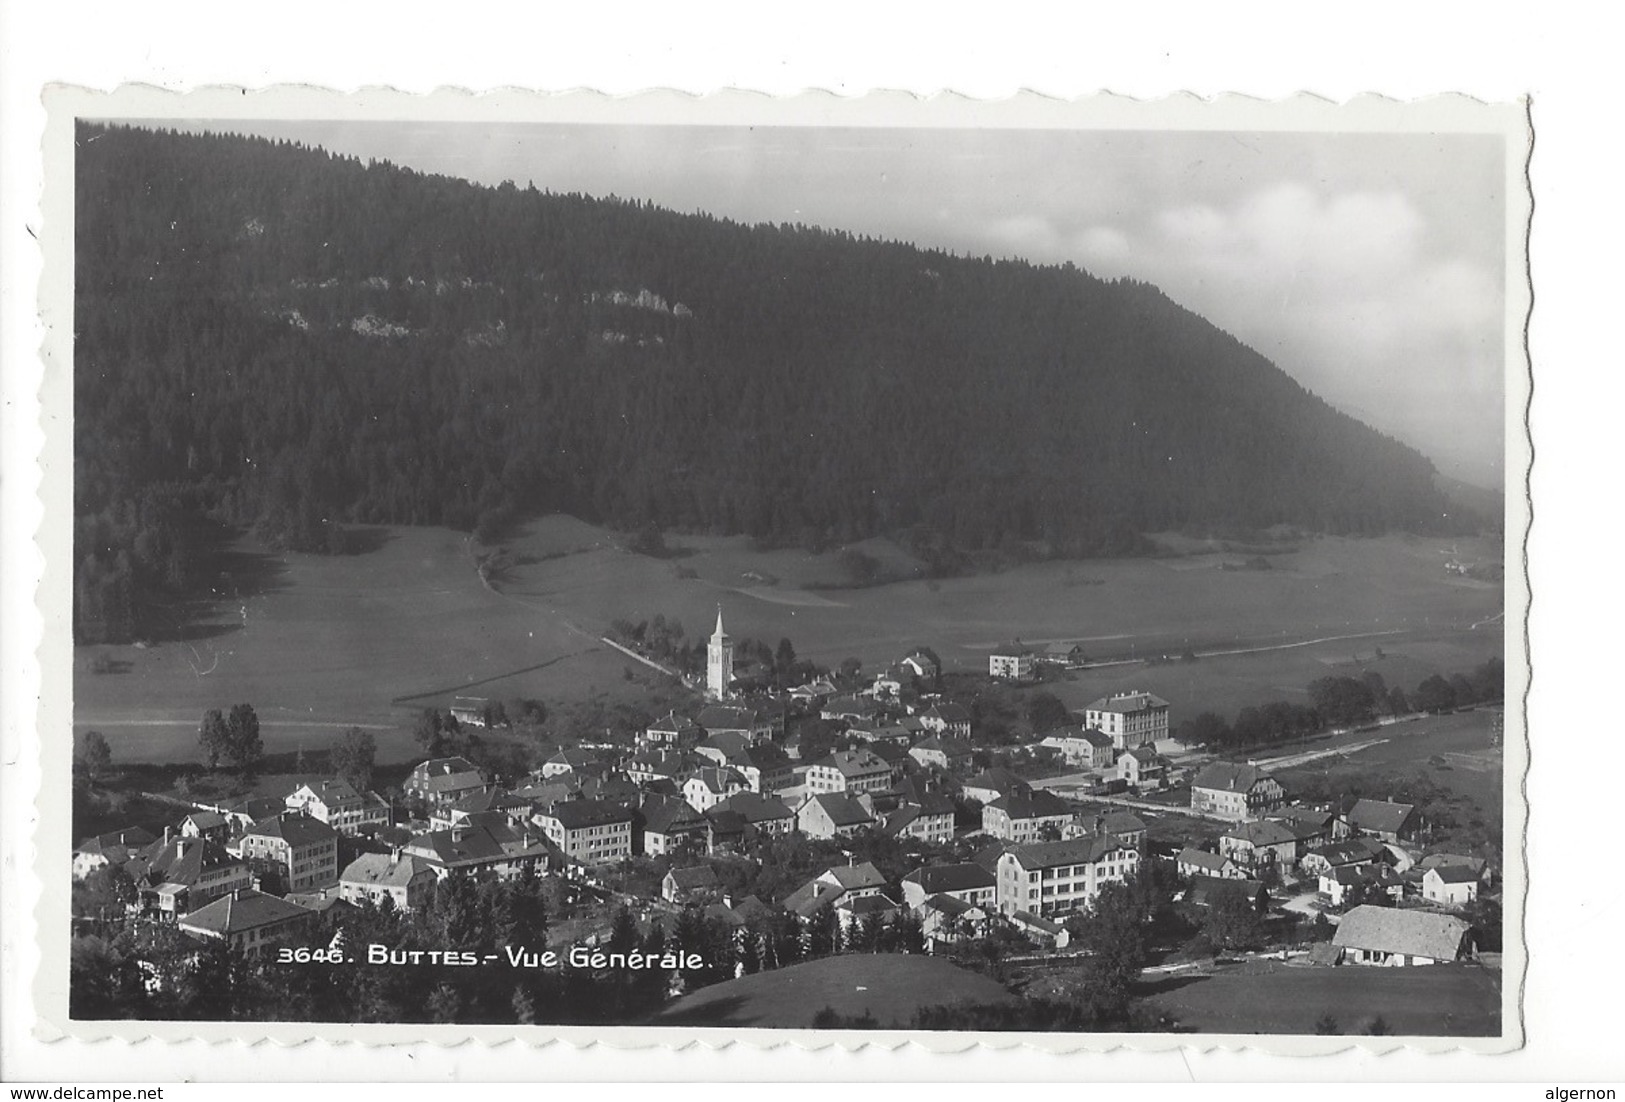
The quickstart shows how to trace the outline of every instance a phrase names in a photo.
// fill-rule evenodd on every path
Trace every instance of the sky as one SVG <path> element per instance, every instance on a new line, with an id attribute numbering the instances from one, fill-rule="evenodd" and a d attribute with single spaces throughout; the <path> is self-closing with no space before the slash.
<path id="1" fill-rule="evenodd" d="M 547 190 L 648 200 L 681 211 L 704 211 L 746 222 L 799 222 L 970 254 L 1075 264 L 1096 275 L 1144 279 L 1254 348 L 1330 403 L 1421 450 L 1447 475 L 1499 490 L 1504 479 L 1506 254 L 1505 153 L 1500 137 L 1476 135 L 910 129 L 275 121 L 178 125 L 291 138 L 339 152 L 495 185 L 506 180 Z"/>

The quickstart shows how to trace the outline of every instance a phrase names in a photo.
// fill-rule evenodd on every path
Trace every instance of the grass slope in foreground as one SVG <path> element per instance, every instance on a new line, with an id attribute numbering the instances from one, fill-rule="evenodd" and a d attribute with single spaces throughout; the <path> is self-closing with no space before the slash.
<path id="1" fill-rule="evenodd" d="M 762 1028 L 812 1028 L 814 1017 L 827 1006 L 846 1018 L 870 1014 L 882 1028 L 909 1028 L 918 1008 L 963 1002 L 986 1003 L 1015 1001 L 997 982 L 933 957 L 885 954 L 856 954 L 838 956 L 747 976 L 705 988 L 680 999 L 657 1014 L 646 1024 Z"/>

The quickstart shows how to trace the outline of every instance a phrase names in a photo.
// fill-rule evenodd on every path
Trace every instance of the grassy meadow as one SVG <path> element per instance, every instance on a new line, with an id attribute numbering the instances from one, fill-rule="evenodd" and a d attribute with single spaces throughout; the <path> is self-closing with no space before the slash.
<path id="1" fill-rule="evenodd" d="M 433 528 L 374 529 L 376 549 L 352 557 L 273 553 L 239 540 L 239 551 L 264 561 L 266 582 L 241 599 L 215 602 L 182 641 L 77 648 L 74 727 L 103 731 L 120 762 L 191 760 L 199 717 L 208 708 L 253 703 L 270 753 L 319 748 L 352 723 L 373 729 L 384 761 L 413 754 L 410 726 L 414 711 L 460 694 L 541 699 L 550 707 L 631 702 L 654 711 L 682 697 L 673 682 L 613 651 L 598 639 L 614 619 L 676 618 L 692 636 L 708 634 L 720 602 L 732 636 L 792 640 L 799 654 L 832 667 L 852 655 L 872 670 L 919 644 L 934 646 L 950 669 L 984 669 L 987 650 L 1004 639 L 1081 641 L 1093 660 L 1232 650 L 1253 651 L 1152 665 L 1139 662 L 1071 672 L 1051 688 L 1073 707 L 1112 690 L 1137 686 L 1171 699 L 1176 722 L 1208 708 L 1229 715 L 1245 704 L 1302 697 L 1306 683 L 1322 675 L 1375 669 L 1409 689 L 1431 672 L 1465 670 L 1502 651 L 1502 587 L 1448 575 L 1442 563 L 1454 555 L 1488 558 L 1494 548 L 1415 538 L 1309 539 L 1272 558 L 1269 570 L 1224 570 L 1245 556 L 1198 547 L 1180 557 L 1025 565 L 997 573 L 841 589 L 839 556 L 792 550 L 757 551 L 743 538 L 670 536 L 664 557 L 632 553 L 623 538 L 569 517 L 532 521 L 497 548 L 481 549 L 461 533 Z M 908 570 L 908 556 L 884 540 L 861 545 L 889 573 Z M 476 569 L 476 554 L 496 551 L 502 563 L 487 585 Z M 98 655 L 120 672 L 92 673 Z"/>

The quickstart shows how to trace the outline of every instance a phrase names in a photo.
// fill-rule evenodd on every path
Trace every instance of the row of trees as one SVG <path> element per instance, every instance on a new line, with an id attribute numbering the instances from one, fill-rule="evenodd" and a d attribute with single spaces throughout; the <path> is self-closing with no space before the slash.
<path id="1" fill-rule="evenodd" d="M 199 744 L 204 758 L 210 770 L 217 769 L 222 760 L 239 769 L 251 769 L 264 756 L 264 747 L 260 732 L 260 722 L 252 705 L 244 703 L 233 706 L 227 715 L 216 709 L 210 709 L 204 714 L 199 731 Z"/>
<path id="2" fill-rule="evenodd" d="M 124 640 L 196 582 L 191 524 L 206 516 L 300 551 L 347 552 L 355 524 L 443 524 L 495 537 L 517 516 L 561 510 L 632 532 L 703 531 L 749 534 L 770 545 L 842 546 L 893 533 L 938 568 L 955 569 L 979 553 L 1036 546 L 1065 557 L 1143 553 L 1147 530 L 1287 523 L 1332 532 L 1457 529 L 1459 509 L 1446 508 L 1424 456 L 1332 409 L 1258 354 L 1144 283 L 1100 280 L 1074 268 L 966 257 L 800 226 L 749 226 L 627 202 L 474 184 L 255 139 L 83 125 L 77 142 L 75 356 L 76 623 L 82 639 Z M 843 563 L 856 583 L 878 570 L 858 552 Z M 1112 410 L 1082 427 L 1076 409 Z"/>
<path id="3" fill-rule="evenodd" d="M 1269 745 L 1321 732 L 1330 727 L 1349 727 L 1372 722 L 1383 716 L 1397 716 L 1422 711 L 1437 713 L 1468 705 L 1499 701 L 1504 697 L 1504 663 L 1493 657 L 1467 674 L 1431 675 L 1409 693 L 1397 686 L 1389 687 L 1378 671 L 1367 671 L 1360 677 L 1334 676 L 1317 679 L 1307 687 L 1309 704 L 1281 700 L 1242 708 L 1231 723 L 1215 712 L 1203 712 L 1179 725 L 1173 736 L 1182 743 L 1221 750 Z"/>

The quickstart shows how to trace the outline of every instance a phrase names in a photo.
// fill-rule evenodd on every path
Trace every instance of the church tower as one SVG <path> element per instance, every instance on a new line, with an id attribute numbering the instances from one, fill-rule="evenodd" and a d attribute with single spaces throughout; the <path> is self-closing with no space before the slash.
<path id="1" fill-rule="evenodd" d="M 733 680 L 733 646 L 723 627 L 720 604 L 715 629 L 707 644 L 707 694 L 716 699 L 725 699 Z"/>

